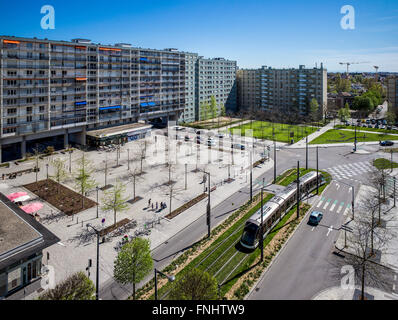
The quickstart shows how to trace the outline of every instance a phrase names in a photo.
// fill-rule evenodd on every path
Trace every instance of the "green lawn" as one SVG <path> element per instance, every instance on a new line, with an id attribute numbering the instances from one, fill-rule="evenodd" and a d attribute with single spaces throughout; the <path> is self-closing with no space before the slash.
<path id="1" fill-rule="evenodd" d="M 379 129 L 363 127 L 357 127 L 357 132 L 364 131 L 372 132 L 387 133 L 398 134 L 398 131 L 396 130 Z M 335 128 L 338 129 L 346 129 L 355 130 L 355 126 L 354 126 L 336 125 Z"/>
<path id="2" fill-rule="evenodd" d="M 273 140 L 273 131 L 275 134 L 275 141 L 281 142 L 290 143 L 292 138 L 296 142 L 317 130 L 316 127 L 283 124 L 260 121 L 254 121 L 256 122 L 235 127 L 230 129 L 231 132 L 234 132 L 231 130 L 241 130 L 241 135 L 245 135 L 246 130 L 253 130 L 253 135 L 255 138 L 267 140 Z M 291 133 L 294 133 L 294 137 L 291 137 Z"/>
<path id="3" fill-rule="evenodd" d="M 309 143 L 312 144 L 325 144 L 346 143 L 354 143 L 355 135 L 355 131 L 347 131 L 341 130 L 331 129 Z M 357 142 L 369 142 L 373 141 L 394 140 L 398 140 L 398 135 L 396 136 L 384 134 L 377 134 L 365 132 L 357 132 Z"/>
<path id="4" fill-rule="evenodd" d="M 378 158 L 380 159 L 376 159 L 373 161 L 373 165 L 378 169 L 390 169 L 392 164 L 392 168 L 398 168 L 398 163 L 394 162 L 391 163 L 391 161 L 387 159 L 383 158 Z"/>

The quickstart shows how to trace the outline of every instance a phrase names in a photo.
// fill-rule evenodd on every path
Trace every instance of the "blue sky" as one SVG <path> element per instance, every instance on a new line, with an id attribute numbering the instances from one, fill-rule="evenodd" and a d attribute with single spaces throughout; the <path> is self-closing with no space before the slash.
<path id="1" fill-rule="evenodd" d="M 68 40 L 78 37 L 87 38 L 97 43 L 112 44 L 119 42 L 126 42 L 138 47 L 159 49 L 173 47 L 186 51 L 195 52 L 206 57 L 223 57 L 239 61 L 238 65 L 243 68 L 253 68 L 265 65 L 275 67 L 297 67 L 301 64 L 311 67 L 322 61 L 329 71 L 345 71 L 339 62 L 370 62 L 351 66 L 351 71 L 373 71 L 373 65 L 380 65 L 380 71 L 391 71 L 398 72 L 398 0 L 331 0 L 327 1 L 313 0 L 298 1 L 284 0 L 272 1 L 228 0 L 170 0 L 166 1 L 152 0 L 116 0 L 112 1 L 94 0 L 29 0 L 10 1 L 0 0 L 0 11 L 2 15 L 0 22 L 0 34 L 44 38 L 56 40 Z M 43 30 L 40 26 L 42 15 L 39 11 L 43 5 L 52 5 L 55 9 L 55 30 Z M 340 26 L 340 21 L 343 16 L 339 11 L 343 5 L 352 5 L 355 10 L 355 30 L 343 30 Z"/>

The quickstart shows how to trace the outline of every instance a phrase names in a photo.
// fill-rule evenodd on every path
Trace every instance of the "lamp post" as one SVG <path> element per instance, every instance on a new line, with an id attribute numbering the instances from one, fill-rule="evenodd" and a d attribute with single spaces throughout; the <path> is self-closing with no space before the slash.
<path id="1" fill-rule="evenodd" d="M 276 178 L 277 180 L 276 173 L 276 167 L 277 163 L 276 152 L 276 141 L 274 136 L 274 184 L 276 184 Z"/>
<path id="2" fill-rule="evenodd" d="M 99 188 L 100 187 L 96 186 L 96 190 L 97 194 L 96 193 L 97 197 L 97 211 L 96 209 L 97 213 L 97 220 L 99 216 L 99 202 L 98 204 L 99 200 Z"/>
<path id="3" fill-rule="evenodd" d="M 316 149 L 316 153 L 317 165 L 316 163 L 317 167 L 317 195 L 319 195 L 319 148 L 317 145 Z"/>
<path id="4" fill-rule="evenodd" d="M 130 158 L 129 154 L 130 150 L 128 149 L 127 148 L 128 158 L 128 169 L 130 172 Z"/>
<path id="5" fill-rule="evenodd" d="M 72 171 L 72 166 L 71 159 L 72 155 L 71 157 L 72 153 L 71 147 L 69 144 L 69 173 L 73 172 Z"/>
<path id="6" fill-rule="evenodd" d="M 49 165 L 47 162 L 46 167 L 47 181 L 49 177 L 48 171 Z"/>
<path id="7" fill-rule="evenodd" d="M 253 200 L 253 182 L 252 184 L 253 176 L 253 149 L 252 152 L 250 154 L 250 202 L 254 201 Z"/>
<path id="8" fill-rule="evenodd" d="M 86 225 L 87 229 L 90 227 L 94 230 L 97 236 L 97 254 L 96 271 L 96 300 L 99 300 L 99 245 L 100 231 L 95 228 L 90 224 L 88 224 Z"/>
<path id="9" fill-rule="evenodd" d="M 186 162 L 185 167 L 185 190 L 187 190 L 187 175 L 188 165 Z"/>
<path id="10" fill-rule="evenodd" d="M 211 187 L 210 177 L 211 179 L 210 172 L 203 171 L 204 173 L 208 175 L 208 197 L 207 214 L 207 218 L 208 234 L 208 238 L 210 238 L 211 234 L 211 189 L 210 185 Z"/>
<path id="11" fill-rule="evenodd" d="M 263 235 L 264 237 L 264 232 L 263 227 L 264 229 L 263 220 L 264 211 L 263 206 L 263 197 L 264 189 L 265 179 L 263 179 L 263 184 L 261 190 L 261 219 L 260 236 L 260 240 L 261 258 L 261 262 L 265 261 L 264 260 L 264 240 Z"/>
<path id="12" fill-rule="evenodd" d="M 393 177 L 393 198 L 394 204 L 393 206 L 395 209 L 396 205 L 396 177 Z"/>
<path id="13" fill-rule="evenodd" d="M 308 136 L 306 136 L 306 170 L 308 170 Z"/>
<path id="14" fill-rule="evenodd" d="M 390 152 L 391 150 L 391 172 L 393 172 L 393 151 L 391 148 Z"/>
<path id="15" fill-rule="evenodd" d="M 358 151 L 357 150 L 357 126 L 355 126 L 355 133 L 354 148 L 354 152 Z"/>
<path id="16" fill-rule="evenodd" d="M 300 163 L 298 160 L 297 169 L 297 219 L 299 219 L 300 215 L 300 197 L 301 199 L 300 190 Z"/>
<path id="17" fill-rule="evenodd" d="M 174 282 L 175 280 L 175 276 L 169 276 L 160 271 L 155 268 L 154 271 L 155 287 L 155 300 L 158 300 L 158 296 L 157 283 L 157 274 L 159 274 L 165 276 L 170 282 Z"/>

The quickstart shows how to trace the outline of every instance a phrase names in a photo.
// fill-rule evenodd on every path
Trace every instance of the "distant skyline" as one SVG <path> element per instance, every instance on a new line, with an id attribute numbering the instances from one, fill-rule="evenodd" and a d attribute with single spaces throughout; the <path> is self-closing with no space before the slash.
<path id="1" fill-rule="evenodd" d="M 257 1 L 211 0 L 192 1 L 188 0 L 150 1 L 121 0 L 109 1 L 99 0 L 69 1 L 59 0 L 7 1 L 1 0 L 0 10 L 3 14 L 0 23 L 0 35 L 44 38 L 69 41 L 74 38 L 87 38 L 96 43 L 111 44 L 126 42 L 136 47 L 163 49 L 173 47 L 183 51 L 195 52 L 206 57 L 222 57 L 237 61 L 240 68 L 258 68 L 264 65 L 276 68 L 297 68 L 300 64 L 310 68 L 321 63 L 331 72 L 345 72 L 347 68 L 338 62 L 367 62 L 362 64 L 351 65 L 350 72 L 374 72 L 373 66 L 378 65 L 380 72 L 398 72 L 398 0 L 380 0 L 320 1 L 316 0 L 296 1 L 291 0 L 279 1 Z M 55 30 L 41 30 L 40 22 L 43 16 L 40 12 L 42 5 L 52 5 L 55 10 Z M 344 15 L 339 12 L 344 5 L 351 5 L 355 10 L 355 30 L 343 30 L 339 24 Z"/>

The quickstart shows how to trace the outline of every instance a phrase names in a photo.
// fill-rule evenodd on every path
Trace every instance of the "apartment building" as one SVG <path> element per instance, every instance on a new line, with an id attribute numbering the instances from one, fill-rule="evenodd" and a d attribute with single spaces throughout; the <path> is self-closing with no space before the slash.
<path id="1" fill-rule="evenodd" d="M 255 110 L 260 104 L 260 69 L 239 69 L 237 72 L 237 89 L 238 109 L 239 111 L 244 110 Z"/>
<path id="2" fill-rule="evenodd" d="M 390 76 L 387 80 L 387 95 L 389 106 L 397 115 L 398 113 L 398 76 Z"/>
<path id="3" fill-rule="evenodd" d="M 190 123 L 195 121 L 197 109 L 196 104 L 196 89 L 197 69 L 197 65 L 199 57 L 197 53 L 185 53 L 185 81 L 186 103 L 185 108 L 182 114 L 179 119 L 180 122 Z"/>
<path id="4" fill-rule="evenodd" d="M 203 103 L 210 103 L 212 95 L 216 99 L 218 114 L 223 106 L 224 106 L 226 110 L 237 111 L 237 92 L 236 75 L 237 65 L 236 61 L 227 60 L 223 58 L 206 59 L 202 57 L 199 57 L 197 62 L 196 91 L 196 120 L 201 120 L 200 108 Z"/>
<path id="5" fill-rule="evenodd" d="M 265 66 L 256 70 L 241 70 L 239 88 L 240 88 L 238 100 L 240 109 L 244 109 L 256 105 L 264 111 L 275 112 L 282 114 L 293 112 L 304 117 L 308 115 L 310 102 L 314 97 L 320 106 L 318 115 L 322 116 L 325 106 L 327 106 L 327 70 L 323 68 L 323 63 L 320 68 L 307 69 L 302 65 L 297 69 L 275 69 Z"/>
<path id="6" fill-rule="evenodd" d="M 2 162 L 22 158 L 37 146 L 42 147 L 49 145 L 61 148 L 70 143 L 86 145 L 86 131 L 133 123 L 140 121 L 165 123 L 169 120 L 177 120 L 186 107 L 186 73 L 186 54 L 173 49 L 162 50 L 135 48 L 129 44 L 101 45 L 85 39 L 75 39 L 70 42 L 45 40 L 0 36 L 0 150 Z"/>

